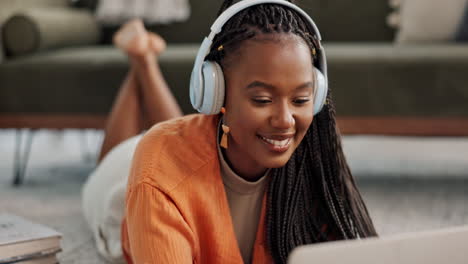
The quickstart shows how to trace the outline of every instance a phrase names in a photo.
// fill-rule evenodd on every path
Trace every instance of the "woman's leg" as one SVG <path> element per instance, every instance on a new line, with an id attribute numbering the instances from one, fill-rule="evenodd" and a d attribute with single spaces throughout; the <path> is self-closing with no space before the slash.
<path id="1" fill-rule="evenodd" d="M 105 136 L 101 147 L 101 151 L 98 160 L 99 163 L 109 151 L 115 146 L 121 142 L 142 132 L 143 124 L 143 118 L 139 93 L 139 86 L 134 69 L 130 69 L 119 91 L 108 118 L 105 129 Z"/>
<path id="2" fill-rule="evenodd" d="M 99 159 L 100 163 L 83 185 L 82 196 L 83 209 L 85 217 L 93 233 L 99 253 L 110 261 L 122 261 L 122 253 L 120 239 L 120 227 L 124 214 L 125 192 L 133 154 L 139 139 L 136 135 L 155 123 L 179 116 L 182 114 L 163 77 L 157 64 L 157 57 L 165 46 L 164 41 L 153 34 L 148 34 L 142 25 L 141 21 L 132 21 L 123 26 L 116 35 L 115 44 L 129 56 L 130 64 L 130 70 L 117 96 L 108 119 L 105 131 L 105 136 Z M 112 153 L 108 154 L 112 148 Z"/>
<path id="3" fill-rule="evenodd" d="M 131 59 L 132 66 L 141 85 L 139 85 L 143 108 L 142 110 L 145 117 L 145 124 L 146 128 L 150 127 L 155 124 L 166 120 L 182 116 L 182 112 L 176 100 L 170 90 L 162 74 L 159 66 L 157 62 L 157 57 L 153 54 L 149 53 L 139 57 L 136 56 Z"/>
<path id="4" fill-rule="evenodd" d="M 157 57 L 165 48 L 165 44 L 164 40 L 155 34 L 146 32 L 141 21 L 135 20 L 124 25 L 121 30 L 117 33 L 114 41 L 117 46 L 125 51 L 129 57 L 131 68 L 112 108 L 105 130 L 105 136 L 99 158 L 99 162 L 116 145 L 125 140 L 140 133 L 144 130 L 159 122 L 181 116 L 182 112 L 165 81 L 157 63 Z"/>

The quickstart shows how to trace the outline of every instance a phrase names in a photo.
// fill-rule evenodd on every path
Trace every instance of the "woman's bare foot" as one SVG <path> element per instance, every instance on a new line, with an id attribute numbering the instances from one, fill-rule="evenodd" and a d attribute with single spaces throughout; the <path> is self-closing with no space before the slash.
<path id="1" fill-rule="evenodd" d="M 142 21 L 138 19 L 133 19 L 123 25 L 116 33 L 113 38 L 113 43 L 119 48 L 130 55 L 144 55 L 148 51 L 149 45 L 149 37 L 147 32 Z"/>
<path id="2" fill-rule="evenodd" d="M 149 38 L 149 50 L 156 56 L 161 54 L 166 48 L 166 43 L 164 39 L 157 34 L 156 34 L 152 32 L 148 32 Z"/>
<path id="3" fill-rule="evenodd" d="M 151 68 L 158 67 L 158 56 L 164 51 L 166 47 L 166 43 L 164 39 L 157 34 L 150 32 L 145 32 L 148 36 L 148 42 L 146 51 L 137 53 L 139 54 L 132 53 L 128 53 L 130 61 L 133 66 L 134 67 L 142 69 L 146 69 Z"/>
<path id="4" fill-rule="evenodd" d="M 155 33 L 146 31 L 146 30 L 142 21 L 138 19 L 134 19 L 124 24 L 114 36 L 113 41 L 116 46 L 132 57 L 138 58 L 139 57 L 144 57 L 151 54 L 153 56 L 161 54 L 166 48 L 166 43 L 163 38 L 156 34 Z"/>

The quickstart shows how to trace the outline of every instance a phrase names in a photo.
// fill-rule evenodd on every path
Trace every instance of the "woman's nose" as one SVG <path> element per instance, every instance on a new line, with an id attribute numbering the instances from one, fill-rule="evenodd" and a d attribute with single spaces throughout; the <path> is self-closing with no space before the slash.
<path id="1" fill-rule="evenodd" d="M 282 106 L 278 106 L 271 119 L 271 125 L 276 128 L 285 130 L 294 127 L 295 123 L 294 117 L 292 112 L 287 103 L 285 104 L 280 105 Z"/>

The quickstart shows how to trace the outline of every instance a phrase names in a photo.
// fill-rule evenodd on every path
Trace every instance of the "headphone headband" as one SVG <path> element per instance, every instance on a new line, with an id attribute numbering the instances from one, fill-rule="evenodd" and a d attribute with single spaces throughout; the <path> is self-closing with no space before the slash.
<path id="1" fill-rule="evenodd" d="M 305 19 L 318 43 L 317 52 L 317 57 L 318 65 L 315 66 L 322 72 L 325 84 L 328 84 L 326 58 L 324 50 L 321 44 L 321 36 L 317 27 L 310 16 L 300 8 L 294 4 L 285 0 L 242 0 L 229 7 L 221 14 L 220 14 L 211 27 L 211 31 L 209 35 L 205 37 L 200 47 L 196 57 L 190 83 L 190 97 L 192 105 L 194 108 L 201 112 L 211 112 L 210 110 L 204 111 L 202 106 L 206 91 L 204 88 L 205 84 L 204 75 L 202 71 L 203 65 L 205 61 L 205 57 L 209 54 L 212 43 L 215 37 L 222 29 L 225 24 L 235 15 L 241 11 L 255 5 L 266 4 L 275 4 L 285 6 L 297 12 Z M 320 104 L 316 105 L 318 112 L 325 101 L 327 91 L 325 89 L 324 94 L 319 95 L 320 97 L 318 101 Z M 211 109 L 211 105 L 204 105 L 209 109 Z M 210 96 L 214 92 L 210 91 Z"/>
<path id="2" fill-rule="evenodd" d="M 313 28 L 314 32 L 317 36 L 318 40 L 321 41 L 321 36 L 318 29 L 313 21 L 307 13 L 300 8 L 294 4 L 285 0 L 244 0 L 236 3 L 229 7 L 221 14 L 220 14 L 211 27 L 211 32 L 208 37 L 212 42 L 215 35 L 219 33 L 226 22 L 235 15 L 241 11 L 255 5 L 264 4 L 277 4 L 285 6 L 290 8 L 300 13 L 303 17 L 307 19 L 309 23 Z"/>

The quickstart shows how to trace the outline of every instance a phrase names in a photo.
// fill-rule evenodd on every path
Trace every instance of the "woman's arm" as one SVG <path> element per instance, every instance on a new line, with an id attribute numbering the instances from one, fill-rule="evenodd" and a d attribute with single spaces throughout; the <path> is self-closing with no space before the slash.
<path id="1" fill-rule="evenodd" d="M 127 195 L 126 216 L 126 220 L 130 246 L 130 252 L 133 263 L 194 263 L 194 248 L 195 239 L 192 231 L 173 202 L 168 196 L 152 185 L 143 182 L 131 187 Z"/>

